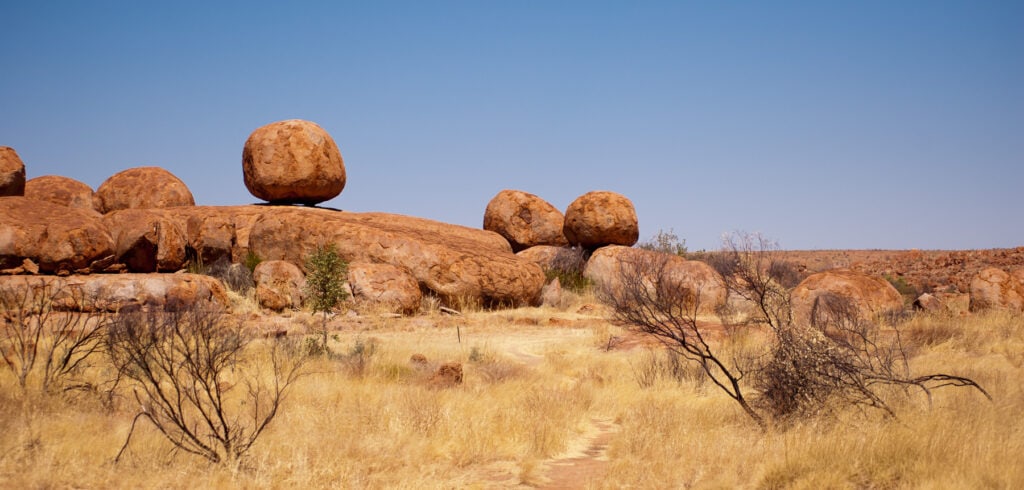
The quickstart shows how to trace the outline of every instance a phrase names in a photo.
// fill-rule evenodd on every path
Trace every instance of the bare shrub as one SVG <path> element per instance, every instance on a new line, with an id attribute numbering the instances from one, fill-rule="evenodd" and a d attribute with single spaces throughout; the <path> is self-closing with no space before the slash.
<path id="1" fill-rule="evenodd" d="M 0 288 L 0 318 L 3 322 L 0 332 L 0 350 L 5 366 L 17 377 L 19 385 L 23 390 L 35 387 L 45 392 L 89 386 L 79 375 L 90 365 L 90 360 L 102 347 L 102 338 L 108 323 L 108 316 L 104 313 L 93 313 L 88 299 L 77 289 L 63 288 L 47 281 L 26 279 L 22 284 L 6 284 Z"/>
<path id="2" fill-rule="evenodd" d="M 688 252 L 685 239 L 680 239 L 671 228 L 667 231 L 663 230 L 659 230 L 656 235 L 642 242 L 637 244 L 637 247 L 642 249 L 675 255 L 682 257 L 686 257 Z"/>
<path id="3" fill-rule="evenodd" d="M 558 278 L 561 287 L 577 293 L 583 292 L 592 285 L 591 281 L 583 275 L 590 253 L 581 247 L 562 248 L 553 258 L 546 272 L 546 277 L 548 281 Z"/>
<path id="4" fill-rule="evenodd" d="M 175 312 L 123 312 L 117 315 L 110 327 L 106 345 L 113 365 L 129 382 L 129 387 L 139 409 L 125 442 L 117 456 L 118 461 L 129 444 L 138 420 L 147 420 L 177 448 L 216 463 L 236 461 L 252 446 L 278 413 L 287 391 L 301 375 L 302 358 L 283 340 L 270 340 L 269 370 L 264 369 L 253 351 L 247 348 L 249 341 L 224 322 L 225 318 L 219 311 L 192 309 Z"/>
<path id="5" fill-rule="evenodd" d="M 253 269 L 248 268 L 247 265 L 231 263 L 227 257 L 222 256 L 215 261 L 206 268 L 206 274 L 218 279 L 227 287 L 233 291 L 243 294 L 247 292 L 255 286 L 252 273 Z"/>
<path id="6" fill-rule="evenodd" d="M 726 237 L 721 255 L 726 273 L 722 279 L 730 294 L 743 298 L 756 306 L 753 320 L 766 326 L 771 335 L 766 355 L 758 357 L 728 351 L 728 342 L 712 341 L 713 330 L 697 322 L 700 293 L 682 288 L 665 273 L 665 258 L 624 257 L 620 262 L 621 287 L 601 289 L 599 297 L 613 307 L 616 318 L 640 332 L 653 336 L 669 349 L 700 368 L 711 382 L 733 399 L 754 422 L 764 429 L 767 420 L 783 421 L 791 417 L 821 414 L 848 407 L 877 409 L 892 417 L 896 414 L 886 397 L 892 393 L 908 395 L 912 389 L 921 390 L 930 401 L 933 389 L 948 386 L 972 387 L 990 399 L 986 391 L 970 378 L 946 374 L 911 376 L 898 328 L 885 332 L 871 319 L 861 318 L 855 304 L 847 298 L 833 295 L 821 295 L 814 305 L 809 326 L 793 323 L 788 288 L 782 284 L 777 249 L 774 243 L 757 234 L 734 234 Z M 753 373 L 754 387 L 747 386 L 747 373 Z"/>

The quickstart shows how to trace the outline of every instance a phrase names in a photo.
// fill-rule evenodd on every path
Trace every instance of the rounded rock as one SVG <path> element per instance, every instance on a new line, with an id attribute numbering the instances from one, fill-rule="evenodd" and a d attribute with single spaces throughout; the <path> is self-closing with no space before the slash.
<path id="1" fill-rule="evenodd" d="M 0 196 L 20 196 L 24 195 L 26 182 L 25 175 L 25 167 L 21 159 L 13 148 L 5 146 L 0 146 Z"/>
<path id="2" fill-rule="evenodd" d="M 100 185 L 95 194 L 95 209 L 103 214 L 122 209 L 141 209 L 164 208 L 182 206 L 195 206 L 194 198 L 184 182 L 165 169 L 158 167 L 136 167 L 114 174 Z"/>
<path id="3" fill-rule="evenodd" d="M 606 191 L 593 191 L 579 197 L 570 204 L 566 211 L 563 232 L 570 244 L 592 249 L 610 245 L 633 246 L 639 238 L 638 218 L 632 202 L 622 194 Z"/>
<path id="4" fill-rule="evenodd" d="M 509 241 L 514 252 L 538 245 L 566 246 L 568 242 L 563 234 L 564 216 L 552 205 L 536 195 L 516 190 L 501 190 L 487 205 L 484 216 L 483 228 L 501 235 Z"/>
<path id="5" fill-rule="evenodd" d="M 850 301 L 860 319 L 872 320 L 875 316 L 903 309 L 904 303 L 902 295 L 885 279 L 849 269 L 834 269 L 810 275 L 794 288 L 790 294 L 792 317 L 797 324 L 807 325 L 811 323 L 817 299 L 824 295 L 831 295 L 840 297 Z"/>
<path id="6" fill-rule="evenodd" d="M 256 129 L 248 138 L 243 149 L 243 173 L 246 187 L 255 197 L 273 203 L 314 205 L 338 196 L 346 184 L 346 174 L 343 160 L 338 146 L 325 130 L 313 122 L 295 119 L 275 122 Z"/>
<path id="7" fill-rule="evenodd" d="M 29 179 L 25 185 L 25 197 L 38 200 L 47 201 L 58 205 L 94 211 L 94 192 L 92 188 L 83 182 L 67 177 L 51 175 L 47 175 Z"/>

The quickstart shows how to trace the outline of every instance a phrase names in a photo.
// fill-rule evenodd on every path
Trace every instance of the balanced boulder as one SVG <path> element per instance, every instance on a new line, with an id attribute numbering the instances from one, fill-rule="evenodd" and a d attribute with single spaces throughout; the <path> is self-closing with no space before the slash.
<path id="1" fill-rule="evenodd" d="M 261 261 L 253 270 L 253 279 L 256 285 L 256 297 L 261 307 L 276 311 L 280 311 L 289 308 L 300 308 L 304 298 L 305 276 L 297 266 L 289 262 L 278 260 Z"/>
<path id="2" fill-rule="evenodd" d="M 23 197 L 0 197 L 0 269 L 19 267 L 26 258 L 32 260 L 44 272 L 70 272 L 88 268 L 113 255 L 114 241 L 96 213 Z"/>
<path id="3" fill-rule="evenodd" d="M 809 324 L 819 297 L 827 295 L 845 299 L 854 308 L 852 312 L 862 319 L 871 319 L 878 315 L 900 310 L 904 307 L 903 297 L 889 282 L 882 278 L 847 269 L 835 269 L 810 275 L 800 283 L 791 291 L 790 296 L 793 320 L 798 324 Z"/>
<path id="4" fill-rule="evenodd" d="M 487 205 L 484 216 L 483 229 L 498 233 L 508 240 L 514 252 L 538 245 L 564 246 L 569 244 L 563 233 L 564 219 L 563 214 L 548 202 L 533 194 L 515 190 L 501 190 Z"/>
<path id="5" fill-rule="evenodd" d="M 137 167 L 120 172 L 110 177 L 97 188 L 95 205 L 97 212 L 106 213 L 122 209 L 139 209 L 162 208 L 181 206 L 195 206 L 194 198 L 185 184 L 170 172 L 160 167 Z"/>
<path id="6" fill-rule="evenodd" d="M 998 309 L 1005 309 L 1015 311 L 1024 311 L 1024 268 L 1018 268 L 1014 270 L 1008 271 L 997 268 L 987 268 L 978 273 L 972 280 L 970 284 L 970 311 L 978 311 L 991 308 Z"/>
<path id="7" fill-rule="evenodd" d="M 631 246 L 637 242 L 639 235 L 638 221 L 635 209 L 631 201 L 623 195 L 607 191 L 593 191 L 579 197 L 570 204 L 566 211 L 563 231 L 570 244 L 592 249 L 609 245 Z"/>
<path id="8" fill-rule="evenodd" d="M 0 146 L 0 196 L 21 196 L 24 194 L 26 181 L 25 167 L 21 159 L 13 148 L 5 146 Z"/>
<path id="9" fill-rule="evenodd" d="M 67 177 L 52 175 L 47 175 L 29 179 L 25 185 L 25 197 L 46 201 L 64 206 L 94 211 L 94 192 L 92 188 L 83 182 Z"/>
<path id="10" fill-rule="evenodd" d="M 342 192 L 346 182 L 346 173 L 340 150 L 329 134 L 315 123 L 296 119 L 275 122 L 256 129 L 245 143 L 242 157 L 244 180 L 247 189 L 256 197 L 272 203 L 289 203 L 313 205 L 334 198 Z"/>
<path id="11" fill-rule="evenodd" d="M 348 273 L 348 278 L 354 299 L 376 305 L 387 309 L 395 313 L 412 314 L 419 310 L 422 296 L 418 283 L 415 278 L 401 268 L 388 264 L 360 263 L 349 264 Z"/>

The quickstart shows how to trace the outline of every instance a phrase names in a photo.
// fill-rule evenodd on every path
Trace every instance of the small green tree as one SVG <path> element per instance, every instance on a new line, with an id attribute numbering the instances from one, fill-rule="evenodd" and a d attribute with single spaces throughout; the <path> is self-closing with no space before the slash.
<path id="1" fill-rule="evenodd" d="M 335 244 L 317 245 L 313 253 L 307 256 L 305 263 L 307 272 L 305 291 L 308 305 L 312 307 L 313 311 L 323 313 L 321 331 L 321 345 L 317 347 L 324 353 L 328 352 L 327 318 L 329 313 L 342 301 L 347 298 L 347 293 L 344 287 L 344 279 L 347 273 L 347 262 L 342 259 L 338 252 Z"/>

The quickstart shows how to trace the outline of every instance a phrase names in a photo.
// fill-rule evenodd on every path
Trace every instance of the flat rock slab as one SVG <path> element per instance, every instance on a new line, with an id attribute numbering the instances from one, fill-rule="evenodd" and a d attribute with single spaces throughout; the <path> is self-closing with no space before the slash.
<path id="1" fill-rule="evenodd" d="M 59 308 L 64 310 L 88 312 L 106 311 L 111 312 L 127 309 L 143 308 L 173 311 L 197 307 L 213 307 L 229 309 L 229 301 L 224 288 L 220 281 L 212 277 L 185 273 L 179 274 L 108 274 L 74 275 L 65 277 L 53 276 L 0 276 L 0 291 L 16 291 L 35 295 L 43 295 L 56 302 Z"/>

